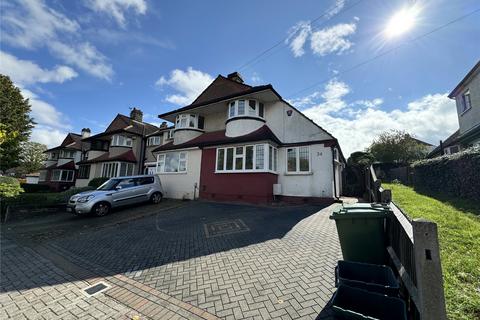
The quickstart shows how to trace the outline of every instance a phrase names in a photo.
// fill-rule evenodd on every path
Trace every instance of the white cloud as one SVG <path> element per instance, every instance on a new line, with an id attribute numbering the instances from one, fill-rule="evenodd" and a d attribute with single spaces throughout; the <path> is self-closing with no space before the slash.
<path id="1" fill-rule="evenodd" d="M 304 46 L 309 37 L 311 33 L 311 26 L 309 21 L 300 21 L 288 31 L 289 35 L 286 40 L 286 42 L 290 47 L 295 57 L 300 57 L 305 53 Z"/>
<path id="2" fill-rule="evenodd" d="M 57 66 L 51 70 L 44 69 L 33 62 L 28 60 L 21 60 L 14 56 L 3 51 L 0 51 L 0 72 L 7 75 L 15 82 L 23 85 L 37 83 L 37 82 L 42 83 L 53 82 L 62 83 L 73 78 L 77 77 L 78 74 L 71 68 L 66 66 Z"/>
<path id="3" fill-rule="evenodd" d="M 147 3 L 143 0 L 86 0 L 86 5 L 93 10 L 97 12 L 102 12 L 106 14 L 111 16 L 121 27 L 125 27 L 126 24 L 125 19 L 125 11 L 131 10 L 137 14 L 145 14 L 147 9 Z"/>
<path id="4" fill-rule="evenodd" d="M 93 46 L 89 42 L 79 44 L 74 46 L 68 45 L 54 40 L 50 45 L 51 50 L 61 59 L 68 63 L 76 66 L 86 72 L 96 77 L 110 81 L 113 75 L 113 70 L 110 64 L 107 63 L 107 58 L 103 55 Z"/>
<path id="5" fill-rule="evenodd" d="M 63 14 L 47 6 L 43 1 L 33 0 L 20 0 L 10 2 L 1 1 L 0 8 L 2 12 L 2 22 L 0 25 L 0 31 L 2 35 L 0 40 L 14 46 L 32 50 L 42 47 L 47 47 L 54 55 L 69 64 L 73 65 L 94 76 L 107 80 L 111 79 L 113 72 L 111 65 L 107 64 L 107 59 L 94 47 L 90 43 L 82 41 L 79 24 L 74 20 L 67 17 Z"/>
<path id="6" fill-rule="evenodd" d="M 344 8 L 346 0 L 336 0 L 334 5 L 333 6 L 329 11 L 327 15 L 328 18 L 332 17 L 337 14 Z"/>
<path id="7" fill-rule="evenodd" d="M 61 144 L 68 132 L 53 128 L 47 126 L 37 125 L 33 129 L 29 140 L 36 142 L 44 144 L 49 148 L 55 147 Z"/>
<path id="8" fill-rule="evenodd" d="M 356 25 L 354 22 L 349 24 L 338 24 L 332 27 L 326 28 L 311 33 L 311 48 L 314 53 L 321 56 L 324 56 L 331 53 L 335 53 L 340 54 L 351 48 L 354 44 L 347 38 L 354 34 L 356 30 Z"/>
<path id="9" fill-rule="evenodd" d="M 28 98 L 31 106 L 31 110 L 30 115 L 37 124 L 35 126 L 32 130 L 30 140 L 33 141 L 45 144 L 49 147 L 53 147 L 59 145 L 63 140 L 71 127 L 69 121 L 65 115 L 57 110 L 54 106 L 42 100 L 34 93 L 29 90 L 20 87 L 23 97 Z"/>
<path id="10" fill-rule="evenodd" d="M 163 76 L 156 81 L 155 85 L 159 87 L 168 86 L 179 92 L 179 93 L 166 96 L 166 101 L 178 105 L 186 105 L 192 102 L 214 79 L 207 73 L 188 67 L 186 71 L 178 69 L 172 70 L 168 79 Z"/>
<path id="11" fill-rule="evenodd" d="M 363 150 L 369 146 L 375 137 L 381 133 L 393 129 L 406 131 L 420 139 L 436 145 L 440 139 L 444 139 L 458 129 L 458 125 L 455 102 L 448 98 L 446 94 L 432 94 L 426 95 L 407 104 L 406 108 L 398 108 L 388 111 L 378 108 L 384 101 L 380 98 L 369 100 L 359 100 L 349 103 L 344 99 L 350 90 L 347 84 L 335 80 L 326 85 L 323 92 L 316 93 L 316 97 L 322 97 L 323 101 L 312 106 L 312 98 L 308 108 L 302 112 L 335 136 L 339 141 L 345 156 L 349 156 L 351 152 Z"/>

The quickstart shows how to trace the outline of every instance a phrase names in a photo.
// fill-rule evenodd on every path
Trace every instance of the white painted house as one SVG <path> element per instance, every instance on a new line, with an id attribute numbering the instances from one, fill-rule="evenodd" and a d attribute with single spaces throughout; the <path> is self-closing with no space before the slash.
<path id="1" fill-rule="evenodd" d="M 159 118 L 173 123 L 174 127 L 170 134 L 170 140 L 164 139 L 162 145 L 151 151 L 157 159 L 156 170 L 162 180 L 166 193 L 165 197 L 194 199 L 199 197 L 203 199 L 260 203 L 269 203 L 275 200 L 290 201 L 331 201 L 342 194 L 342 172 L 345 162 L 338 142 L 333 136 L 287 102 L 277 93 L 271 85 L 251 86 L 243 83 L 241 76 L 236 72 L 224 77 L 219 75 L 190 105 L 159 115 Z"/>

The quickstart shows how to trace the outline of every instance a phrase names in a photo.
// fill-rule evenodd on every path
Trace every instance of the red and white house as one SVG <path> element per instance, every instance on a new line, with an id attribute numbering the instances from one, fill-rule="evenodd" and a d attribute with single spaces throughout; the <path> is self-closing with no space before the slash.
<path id="1" fill-rule="evenodd" d="M 236 72 L 224 77 L 220 75 L 189 105 L 160 115 L 158 117 L 175 124 L 170 139 L 152 151 L 157 160 L 157 172 L 161 177 L 166 193 L 166 197 L 192 199 L 197 198 L 221 201 L 234 201 L 258 203 L 269 203 L 275 200 L 288 201 L 331 201 L 342 194 L 342 172 L 345 162 L 338 142 L 334 137 L 287 102 L 277 93 L 271 85 L 251 86 L 243 83 L 241 76 Z"/>

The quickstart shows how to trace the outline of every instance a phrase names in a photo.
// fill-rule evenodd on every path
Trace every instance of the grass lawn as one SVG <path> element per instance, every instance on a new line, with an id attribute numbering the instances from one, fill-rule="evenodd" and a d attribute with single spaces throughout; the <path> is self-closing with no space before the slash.
<path id="1" fill-rule="evenodd" d="M 438 227 L 447 309 L 449 319 L 480 319 L 480 200 L 476 203 L 474 202 L 439 196 L 434 198 L 417 193 L 412 188 L 398 184 L 381 184 L 384 188 L 392 190 L 393 201 L 403 209 L 412 218 L 424 218 L 436 222 Z"/>

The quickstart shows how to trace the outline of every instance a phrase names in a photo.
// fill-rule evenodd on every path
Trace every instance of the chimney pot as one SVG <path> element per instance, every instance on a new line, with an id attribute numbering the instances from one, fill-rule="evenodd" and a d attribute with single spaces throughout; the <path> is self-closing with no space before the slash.
<path id="1" fill-rule="evenodd" d="M 243 84 L 244 82 L 244 81 L 240 73 L 236 72 L 234 72 L 229 74 L 228 74 L 227 78 L 229 79 Z"/>
<path id="2" fill-rule="evenodd" d="M 81 133 L 82 139 L 85 138 L 90 137 L 91 133 L 91 132 L 90 128 L 82 128 Z"/>
<path id="3" fill-rule="evenodd" d="M 160 124 L 159 128 L 164 129 L 162 128 L 167 128 L 167 123 L 168 122 L 164 121 Z"/>
<path id="4" fill-rule="evenodd" d="M 134 107 L 131 111 L 130 113 L 130 117 L 131 119 L 136 121 L 143 122 L 143 112 L 141 110 Z"/>

